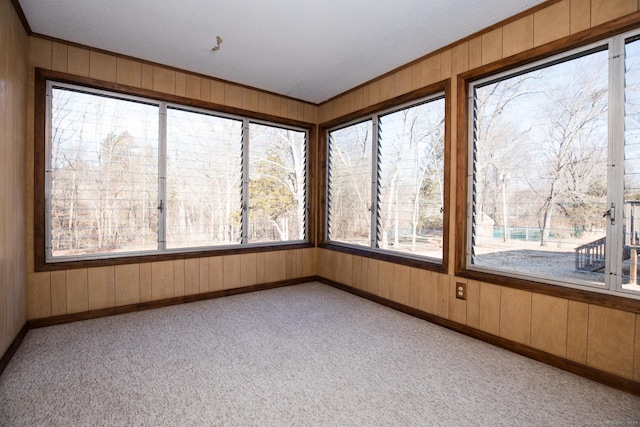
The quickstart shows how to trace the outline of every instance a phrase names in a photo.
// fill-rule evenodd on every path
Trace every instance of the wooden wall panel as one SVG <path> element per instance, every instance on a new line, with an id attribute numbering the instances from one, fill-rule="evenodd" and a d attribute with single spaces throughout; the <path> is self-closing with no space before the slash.
<path id="1" fill-rule="evenodd" d="M 68 69 L 68 64 L 67 45 L 55 42 L 52 42 L 52 70 L 66 73 Z"/>
<path id="2" fill-rule="evenodd" d="M 511 288 L 503 287 L 501 290 L 500 315 L 500 336 L 526 345 L 530 345 L 531 323 L 531 309 L 532 294 L 529 292 Z"/>
<path id="3" fill-rule="evenodd" d="M 407 93 L 413 90 L 412 83 L 412 70 L 409 66 L 399 71 L 396 80 L 396 93 L 399 95 Z M 355 105 L 355 93 L 352 92 L 354 105 Z"/>
<path id="4" fill-rule="evenodd" d="M 289 251 L 285 251 L 286 265 L 286 272 L 285 277 L 287 280 L 296 277 L 298 268 L 297 267 L 297 260 L 296 251 L 292 250 L 287 250 Z"/>
<path id="5" fill-rule="evenodd" d="M 635 0 L 591 0 L 591 6 L 592 10 L 591 19 L 591 26 L 596 26 L 637 11 L 638 9 L 638 2 Z"/>
<path id="6" fill-rule="evenodd" d="M 340 253 L 337 257 L 337 262 L 333 268 L 337 269 L 336 270 L 336 281 L 343 283 L 350 286 L 353 284 L 353 255 L 344 253 Z"/>
<path id="7" fill-rule="evenodd" d="M 163 67 L 155 66 L 153 68 L 153 90 L 160 92 L 171 94 L 175 94 L 176 82 L 176 72 Z"/>
<path id="8" fill-rule="evenodd" d="M 223 289 L 231 289 L 239 287 L 241 282 L 241 255 L 230 255 L 226 256 L 223 256 L 221 261 L 222 263 L 222 276 Z"/>
<path id="9" fill-rule="evenodd" d="M 229 84 L 225 84 L 225 105 L 232 107 L 238 108 L 242 108 L 242 88 L 235 85 Z"/>
<path id="10" fill-rule="evenodd" d="M 41 68 L 50 69 L 52 65 L 52 42 L 48 40 L 30 37 L 29 40 L 29 64 Z"/>
<path id="11" fill-rule="evenodd" d="M 220 105 L 225 105 L 225 85 L 223 82 L 212 80 L 210 83 L 210 98 L 213 103 Z"/>
<path id="12" fill-rule="evenodd" d="M 362 282 L 366 288 L 363 290 L 378 296 L 379 271 L 378 273 L 378 261 L 370 258 L 362 257 L 362 269 L 361 274 L 362 278 Z"/>
<path id="13" fill-rule="evenodd" d="M 480 298 L 479 329 L 494 335 L 499 335 L 500 331 L 500 313 L 501 289 L 499 286 L 486 283 L 481 283 L 480 288 Z"/>
<path id="14" fill-rule="evenodd" d="M 618 310 L 590 305 L 589 312 L 587 359 L 587 365 L 628 378 L 633 378 L 634 355 L 636 315 Z"/>
<path id="15" fill-rule="evenodd" d="M 438 308 L 437 315 L 445 319 L 449 318 L 450 302 L 450 291 L 449 276 L 444 274 L 437 273 L 438 279 Z"/>
<path id="16" fill-rule="evenodd" d="M 151 263 L 143 263 L 139 265 L 139 278 L 140 300 L 142 302 L 147 302 L 152 300 L 152 274 Z"/>
<path id="17" fill-rule="evenodd" d="M 520 53 L 533 48 L 534 37 L 533 24 L 533 18 L 532 14 L 503 26 L 503 55 L 506 57 Z"/>
<path id="18" fill-rule="evenodd" d="M 186 91 L 185 96 L 192 99 L 200 99 L 201 91 L 201 78 L 190 74 L 188 74 L 186 78 Z"/>
<path id="19" fill-rule="evenodd" d="M 420 287 L 419 296 L 419 303 L 418 307 L 419 309 L 431 314 L 438 314 L 438 293 L 439 287 L 438 274 L 434 272 L 425 270 L 420 270 L 419 277 L 419 283 Z"/>
<path id="20" fill-rule="evenodd" d="M 64 271 L 53 271 L 51 274 L 51 315 L 55 316 L 67 314 L 67 304 L 66 275 Z"/>
<path id="21" fill-rule="evenodd" d="M 555 355 L 566 358 L 568 315 L 568 300 L 539 294 L 533 294 L 532 299 L 531 334 L 531 346 Z"/>
<path id="22" fill-rule="evenodd" d="M 176 72 L 175 75 L 175 95 L 183 97 L 187 96 L 186 95 L 186 74 L 182 72 Z"/>
<path id="23" fill-rule="evenodd" d="M 411 268 L 407 266 L 398 264 L 394 264 L 393 269 L 393 281 L 391 291 L 391 298 L 392 300 L 405 305 L 409 305 L 410 299 L 410 278 Z"/>
<path id="24" fill-rule="evenodd" d="M 85 49 L 80 48 L 73 46 L 68 46 L 68 64 L 67 68 L 69 73 L 80 76 L 87 77 L 89 76 L 89 62 L 90 64 L 89 55 L 89 51 Z M 30 40 L 34 40 L 36 38 L 31 37 Z"/>
<path id="25" fill-rule="evenodd" d="M 243 254 L 241 258 L 241 267 L 240 286 L 249 286 L 257 284 L 257 254 L 253 253 L 249 254 Z"/>
<path id="26" fill-rule="evenodd" d="M 539 46 L 569 35 L 570 33 L 570 0 L 563 0 L 537 12 L 534 15 L 534 46 Z"/>
<path id="27" fill-rule="evenodd" d="M 452 51 L 450 49 L 440 52 L 441 61 L 440 59 L 440 80 L 447 79 L 451 77 L 451 71 Z"/>
<path id="28" fill-rule="evenodd" d="M 123 265 L 119 265 L 115 267 L 115 305 L 119 306 L 132 304 L 136 304 L 140 302 L 140 273 L 139 264 L 127 264 Z"/>
<path id="29" fill-rule="evenodd" d="M 151 263 L 152 291 L 152 300 L 159 300 L 173 297 L 174 293 L 173 276 L 174 276 L 173 265 L 173 261 L 163 261 L 159 262 L 155 262 Z"/>
<path id="30" fill-rule="evenodd" d="M 198 269 L 199 273 L 198 281 L 199 285 L 198 289 L 198 293 L 204 293 L 210 291 L 210 283 L 209 276 L 210 278 L 209 262 L 209 258 L 199 258 L 199 265 Z"/>
<path id="31" fill-rule="evenodd" d="M 154 66 L 147 63 L 141 63 L 141 84 L 143 89 L 147 89 L 152 90 L 154 83 Z"/>
<path id="32" fill-rule="evenodd" d="M 202 101 L 209 102 L 211 98 L 211 80 L 206 78 L 202 78 L 201 81 L 201 87 L 200 100 Z"/>
<path id="33" fill-rule="evenodd" d="M 193 258 L 185 260 L 184 277 L 184 291 L 185 295 L 193 295 L 199 293 L 200 285 L 200 274 L 199 270 L 200 268 L 200 264 L 198 259 Z"/>
<path id="34" fill-rule="evenodd" d="M 465 42 L 453 47 L 451 51 L 451 71 L 453 75 L 456 75 L 463 72 L 469 70 L 469 42 Z"/>
<path id="35" fill-rule="evenodd" d="M 102 53 L 91 51 L 89 55 L 89 77 L 95 79 L 111 82 L 116 82 L 116 57 L 112 55 L 107 55 Z"/>
<path id="36" fill-rule="evenodd" d="M 636 325 L 635 348 L 634 353 L 635 351 L 634 374 L 634 380 L 640 382 L 640 314 L 636 314 Z"/>
<path id="37" fill-rule="evenodd" d="M 421 282 L 422 278 L 420 273 L 421 269 L 416 268 L 412 267 L 409 274 L 409 302 L 407 305 L 418 308 L 420 299 Z"/>
<path id="38" fill-rule="evenodd" d="M 391 299 L 391 290 L 394 285 L 394 264 L 390 262 L 382 261 L 378 261 L 378 284 L 377 295 L 383 298 Z"/>
<path id="39" fill-rule="evenodd" d="M 480 67 L 482 64 L 482 37 L 476 37 L 469 41 L 469 68 L 472 69 Z"/>
<path id="40" fill-rule="evenodd" d="M 358 256 L 353 256 L 352 261 L 352 286 L 358 289 L 363 290 L 365 289 L 365 285 L 362 278 L 362 257 Z"/>
<path id="41" fill-rule="evenodd" d="M 441 66 L 440 57 L 440 53 L 435 55 L 431 56 L 421 62 L 422 72 L 422 82 L 421 86 L 427 86 L 440 80 L 440 64 Z"/>
<path id="42" fill-rule="evenodd" d="M 208 259 L 209 271 L 209 284 L 208 291 L 216 291 L 223 290 L 225 285 L 224 280 L 224 267 L 223 263 L 226 257 L 211 257 Z M 202 265 L 201 267 L 201 273 L 202 271 Z"/>
<path id="43" fill-rule="evenodd" d="M 88 268 L 87 275 L 88 303 L 88 310 L 94 310 L 101 309 L 115 306 L 114 266 L 109 266 L 107 267 Z"/>
<path id="44" fill-rule="evenodd" d="M 77 269 L 75 270 L 66 270 L 67 308 L 67 313 L 76 313 L 88 311 L 89 307 L 88 300 L 88 269 Z"/>
<path id="45" fill-rule="evenodd" d="M 587 357 L 587 343 L 588 329 L 589 305 L 581 302 L 569 301 L 568 306 L 567 344 L 567 358 L 586 365 Z"/>
<path id="46" fill-rule="evenodd" d="M 313 248 L 303 249 L 303 264 L 304 262 L 303 271 L 303 277 L 309 277 L 317 274 L 317 268 L 316 264 L 317 256 L 317 249 Z"/>
<path id="47" fill-rule="evenodd" d="M 591 25 L 591 0 L 571 0 L 570 33 L 574 34 L 581 31 L 589 29 Z"/>
<path id="48" fill-rule="evenodd" d="M 185 296 L 185 260 L 181 259 L 173 260 L 173 293 L 175 297 Z"/>
<path id="49" fill-rule="evenodd" d="M 257 283 L 266 283 L 267 281 L 266 277 L 265 264 L 265 252 L 261 252 L 256 254 L 256 279 Z"/>
<path id="50" fill-rule="evenodd" d="M 482 42 L 482 64 L 485 65 L 502 59 L 503 55 L 503 45 L 502 28 L 498 28 L 494 30 L 484 34 L 481 36 Z"/>
<path id="51" fill-rule="evenodd" d="M 49 271 L 44 273 L 33 273 L 29 275 L 27 289 L 28 311 L 28 319 L 37 319 L 51 316 L 51 300 L 50 277 Z"/>
<path id="52" fill-rule="evenodd" d="M 116 82 L 121 84 L 138 88 L 142 87 L 142 65 L 138 62 L 122 58 L 117 58 L 116 63 Z"/>
<path id="53" fill-rule="evenodd" d="M 470 279 L 467 283 L 467 313 L 466 317 L 467 321 L 466 325 L 474 328 L 479 329 L 480 304 L 480 286 L 479 282 Z"/>

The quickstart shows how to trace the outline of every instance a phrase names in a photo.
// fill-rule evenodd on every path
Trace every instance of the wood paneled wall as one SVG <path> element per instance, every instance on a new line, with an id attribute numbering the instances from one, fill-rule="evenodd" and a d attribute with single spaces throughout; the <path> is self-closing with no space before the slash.
<path id="1" fill-rule="evenodd" d="M 26 239 L 25 216 L 25 174 L 24 170 L 26 138 L 27 44 L 27 35 L 10 0 L 0 0 L 0 356 L 4 354 L 27 321 L 26 286 Z"/>
<path id="2" fill-rule="evenodd" d="M 453 262 L 449 264 L 448 274 L 442 274 L 341 252 L 319 249 L 317 275 L 476 329 L 573 361 L 632 380 L 640 381 L 640 314 L 562 298 L 456 277 Z M 640 6 L 638 0 L 562 0 L 548 2 L 545 6 L 496 26 L 352 90 L 321 105 L 318 114 L 320 124 L 342 117 L 447 78 L 451 78 L 452 100 L 451 153 L 459 149 L 456 134 L 457 78 L 460 74 L 551 43 L 561 43 L 562 39 L 637 12 Z M 447 182 L 451 193 L 449 210 L 454 213 L 458 187 L 456 183 L 456 160 L 454 156 Z M 455 282 L 467 283 L 467 301 L 455 299 Z M 449 222 L 450 242 L 456 242 L 455 229 L 455 214 Z M 448 258 L 453 261 L 457 247 L 451 243 Z"/>
<path id="3" fill-rule="evenodd" d="M 27 157 L 27 218 L 29 235 L 27 240 L 28 254 L 26 271 L 28 275 L 28 318 L 32 320 L 197 294 L 213 291 L 281 281 L 315 275 L 315 249 L 311 248 L 208 257 L 91 268 L 84 268 L 47 272 L 34 272 L 34 193 L 34 143 L 33 139 L 34 101 L 34 80 L 36 67 L 178 96 L 281 118 L 311 123 L 317 123 L 317 106 L 288 98 L 198 75 L 57 41 L 31 36 L 29 40 L 28 74 L 29 88 L 28 94 Z"/>
<path id="4" fill-rule="evenodd" d="M 456 277 L 451 262 L 448 275 L 325 249 L 304 249 L 49 272 L 33 273 L 33 91 L 34 67 L 40 67 L 277 116 L 320 124 L 448 78 L 454 82 L 459 74 L 547 44 L 639 11 L 639 0 L 562 0 L 548 2 L 546 6 L 470 38 L 357 88 L 316 107 L 312 105 L 220 81 L 134 60 L 35 37 L 29 37 L 27 153 L 28 317 L 35 319 L 254 284 L 307 276 L 316 274 L 464 325 L 629 379 L 640 381 L 640 315 L 610 308 Z M 448 183 L 451 193 L 449 210 L 455 211 L 456 189 L 456 160 L 454 156 Z M 456 103 L 452 101 L 451 153 L 456 153 Z M 467 283 L 467 301 L 455 299 L 455 282 Z M 450 242 L 455 242 L 455 218 L 451 215 Z M 451 85 L 452 100 L 457 100 L 456 85 Z M 454 259 L 456 249 L 452 243 L 448 259 Z"/>

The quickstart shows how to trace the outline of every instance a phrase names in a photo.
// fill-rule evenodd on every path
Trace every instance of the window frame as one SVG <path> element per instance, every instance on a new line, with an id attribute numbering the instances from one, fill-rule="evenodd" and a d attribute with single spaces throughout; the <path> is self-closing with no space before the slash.
<path id="1" fill-rule="evenodd" d="M 457 101 L 458 117 L 457 129 L 459 147 L 457 155 L 457 177 L 459 190 L 456 199 L 456 212 L 458 216 L 456 223 L 455 274 L 460 277 L 494 284 L 588 303 L 592 302 L 640 313 L 640 308 L 637 304 L 640 297 L 637 292 L 626 292 L 620 288 L 619 284 L 606 289 L 599 287 L 550 279 L 485 267 L 473 267 L 468 265 L 471 254 L 473 179 L 473 160 L 474 140 L 472 119 L 473 115 L 473 84 L 480 82 L 487 84 L 493 81 L 499 81 L 502 77 L 516 75 L 557 62 L 561 62 L 590 51 L 607 50 L 614 38 L 622 38 L 623 46 L 625 40 L 640 34 L 640 29 L 634 28 L 634 24 L 628 24 L 620 28 L 607 30 L 600 33 L 592 32 L 587 36 L 572 39 L 560 47 L 556 44 L 542 46 L 533 49 L 525 54 L 503 59 L 494 63 L 460 74 L 457 81 L 458 93 Z M 609 75 L 608 83 L 609 91 L 609 121 L 623 120 L 624 104 L 621 111 L 619 103 L 620 89 L 611 87 L 612 80 L 618 76 Z M 608 124 L 608 141 L 613 140 L 619 126 Z M 620 199 L 623 189 L 618 189 L 616 195 L 609 194 L 608 201 Z M 608 151 L 620 150 L 620 143 L 613 147 L 609 144 Z M 619 237 L 609 237 L 607 247 L 611 245 L 612 240 L 619 240 Z M 612 72 L 611 54 L 610 50 L 608 68 Z M 624 72 L 624 56 L 622 67 Z"/>
<path id="2" fill-rule="evenodd" d="M 154 91 L 59 72 L 35 68 L 34 131 L 34 271 L 48 271 L 179 259 L 305 248 L 312 247 L 315 241 L 314 224 L 312 213 L 314 205 L 310 155 L 313 149 L 316 132 L 314 124 L 270 115 Z M 159 245 L 153 251 L 131 251 L 114 254 L 109 254 L 48 258 L 47 247 L 51 232 L 47 210 L 50 188 L 46 169 L 50 162 L 50 116 L 51 112 L 48 87 L 50 82 L 63 87 L 70 86 L 77 90 L 153 105 L 164 104 L 165 108 L 173 108 L 242 121 L 244 130 L 243 164 L 246 177 L 242 183 L 243 195 L 248 196 L 244 189 L 248 182 L 248 124 L 253 123 L 306 132 L 306 152 L 305 175 L 306 198 L 305 221 L 306 234 L 304 240 L 294 240 L 250 243 L 244 242 L 239 244 L 167 249 L 161 250 Z M 248 218 L 246 198 L 243 202 L 242 216 Z M 161 173 L 159 159 L 158 178 Z"/>
<path id="3" fill-rule="evenodd" d="M 329 207 L 327 202 L 329 189 L 328 184 L 329 165 L 328 160 L 329 138 L 329 132 L 370 120 L 374 122 L 372 129 L 374 131 L 371 151 L 377 153 L 377 122 L 374 117 L 393 113 L 406 108 L 423 104 L 436 99 L 442 99 L 444 103 L 444 159 L 443 178 L 446 182 L 451 179 L 451 109 L 450 105 L 451 79 L 446 79 L 427 86 L 339 117 L 321 124 L 319 149 L 321 154 L 322 176 L 322 204 L 319 216 L 319 247 L 330 249 L 336 251 L 433 271 L 441 273 L 447 273 L 449 261 L 449 237 L 451 212 L 450 195 L 450 185 L 444 185 L 444 197 L 442 259 L 440 259 L 374 247 L 371 243 L 375 238 L 373 230 L 368 246 L 352 244 L 328 239 L 328 221 Z M 372 161 L 372 172 L 376 166 L 376 162 Z M 372 213 L 376 210 L 374 205 Z M 371 201 L 375 206 L 375 200 Z"/>

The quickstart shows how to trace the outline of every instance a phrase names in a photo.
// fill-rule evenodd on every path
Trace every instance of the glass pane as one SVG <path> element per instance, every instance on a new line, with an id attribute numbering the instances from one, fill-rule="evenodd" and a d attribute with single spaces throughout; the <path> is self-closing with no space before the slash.
<path id="1" fill-rule="evenodd" d="M 378 200 L 378 212 L 380 219 L 378 226 L 377 244 L 379 248 L 442 259 L 444 190 L 444 99 L 440 98 L 427 103 L 382 116 L 379 120 L 379 159 L 380 176 Z"/>
<path id="2" fill-rule="evenodd" d="M 640 286 L 638 282 L 638 249 L 640 249 L 640 41 L 633 41 L 626 44 L 625 67 L 625 124 L 624 167 L 625 235 L 624 248 L 622 256 L 622 287 L 627 290 L 640 291 Z"/>
<path id="3" fill-rule="evenodd" d="M 200 247 L 241 243 L 242 133 L 242 121 L 170 108 L 167 112 L 167 163 L 166 242 L 167 248 Z"/>
<path id="4" fill-rule="evenodd" d="M 518 273 L 522 275 L 598 285 L 604 283 L 605 212 L 607 196 L 607 92 L 608 74 L 607 51 L 600 51 L 497 81 L 475 88 L 474 131 L 472 265 Z"/>
<path id="5" fill-rule="evenodd" d="M 306 183 L 306 133 L 272 126 L 250 123 L 249 162 L 249 242 L 259 242 L 301 240 L 305 239 Z"/>
<path id="6" fill-rule="evenodd" d="M 111 253 L 152 250 L 157 250 L 157 209 L 158 107 L 131 101 L 78 92 L 64 88 L 53 88 L 51 119 L 51 203 L 51 257 L 84 255 L 97 256 Z"/>
<path id="7" fill-rule="evenodd" d="M 329 240 L 345 242 L 359 245 L 370 246 L 370 225 L 372 201 L 371 197 L 372 175 L 372 121 L 367 121 L 329 132 L 328 169 L 328 194 L 327 198 L 328 214 L 328 236 Z"/>

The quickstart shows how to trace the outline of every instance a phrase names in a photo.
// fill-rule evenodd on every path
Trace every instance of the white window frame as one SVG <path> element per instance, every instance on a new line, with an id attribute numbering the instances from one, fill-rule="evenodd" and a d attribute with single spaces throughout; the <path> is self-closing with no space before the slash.
<path id="1" fill-rule="evenodd" d="M 468 95 L 467 104 L 468 118 L 467 177 L 467 202 L 465 256 L 465 269 L 494 275 L 499 275 L 527 281 L 547 284 L 569 288 L 625 297 L 640 299 L 640 292 L 622 288 L 622 263 L 618 261 L 622 256 L 622 250 L 624 202 L 623 198 L 624 178 L 625 105 L 625 50 L 626 40 L 640 35 L 640 30 L 634 30 L 598 41 L 579 48 L 544 58 L 523 66 L 518 66 L 468 82 Z M 616 218 L 613 222 L 609 217 L 606 224 L 606 252 L 604 282 L 602 286 L 579 280 L 561 280 L 504 269 L 485 267 L 472 264 L 474 195 L 474 148 L 475 144 L 474 125 L 474 87 L 503 79 L 515 75 L 532 71 L 555 62 L 559 62 L 599 49 L 608 51 L 608 80 L 607 157 L 607 207 L 615 207 Z"/>
<path id="2" fill-rule="evenodd" d="M 368 246 L 349 243 L 330 239 L 329 232 L 329 203 L 327 203 L 324 214 L 325 224 L 324 240 L 333 245 L 387 255 L 395 257 L 431 263 L 442 267 L 447 256 L 444 252 L 447 245 L 443 245 L 441 258 L 413 254 L 409 252 L 378 248 L 378 231 L 376 227 L 379 207 L 377 199 L 379 188 L 378 176 L 379 168 L 379 153 L 380 145 L 378 128 L 379 117 L 441 99 L 446 102 L 446 92 L 441 90 L 432 94 L 389 108 L 372 113 L 327 129 L 325 134 L 327 143 L 326 148 L 328 157 L 330 149 L 330 133 L 354 125 L 368 121 L 372 122 L 372 149 L 371 180 L 370 237 Z M 448 226 L 444 214 L 447 207 L 443 205 L 442 209 L 443 219 L 443 244 L 448 238 Z M 330 200 L 330 191 L 328 181 L 325 190 L 325 200 Z M 325 176 L 330 176 L 330 163 L 326 161 Z M 446 181 L 445 171 L 448 160 L 445 155 L 444 162 L 443 177 Z M 445 129 L 446 127 L 446 105 L 445 108 Z"/>
<path id="3" fill-rule="evenodd" d="M 86 86 L 78 83 L 61 82 L 54 79 L 46 79 L 45 135 L 44 156 L 44 204 L 45 208 L 44 217 L 45 228 L 44 233 L 44 264 L 51 264 L 68 262 L 100 260 L 168 254 L 230 250 L 249 247 L 283 246 L 309 243 L 309 129 L 282 123 L 231 114 L 140 96 Z M 158 244 L 156 250 L 126 251 L 113 253 L 81 254 L 69 256 L 52 256 L 52 230 L 51 211 L 52 194 L 51 190 L 52 154 L 51 132 L 52 122 L 52 91 L 54 87 L 94 95 L 159 106 L 158 171 L 158 199 L 166 207 L 166 181 L 167 109 L 171 108 L 241 121 L 243 126 L 242 141 L 242 236 L 240 244 L 189 247 L 170 249 L 166 249 L 166 209 L 162 209 L 158 215 Z M 305 235 L 303 239 L 249 243 L 247 234 L 248 222 L 249 171 L 248 167 L 250 144 L 249 123 L 265 125 L 305 133 L 305 196 L 304 225 Z"/>

